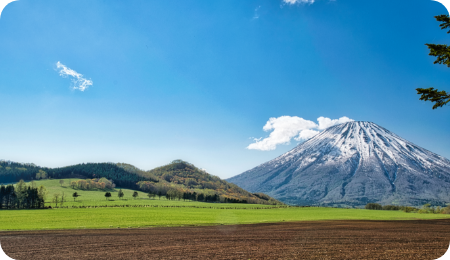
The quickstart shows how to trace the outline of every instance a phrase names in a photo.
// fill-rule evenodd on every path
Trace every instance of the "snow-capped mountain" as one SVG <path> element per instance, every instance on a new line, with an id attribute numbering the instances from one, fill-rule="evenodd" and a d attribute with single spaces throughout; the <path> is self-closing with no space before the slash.
<path id="1" fill-rule="evenodd" d="M 390 204 L 419 206 L 427 203 L 444 204 L 450 202 L 450 161 L 445 158 L 418 146 L 371 122 L 358 122 L 354 121 L 334 126 L 327 129 L 281 156 L 227 180 L 251 192 L 263 192 L 286 203 L 302 205 L 362 206 L 370 202 L 380 203 L 384 205 Z"/>

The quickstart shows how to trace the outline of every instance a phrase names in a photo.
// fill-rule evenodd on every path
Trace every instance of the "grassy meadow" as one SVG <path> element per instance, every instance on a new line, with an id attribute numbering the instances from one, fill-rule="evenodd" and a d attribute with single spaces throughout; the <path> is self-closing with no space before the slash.
<path id="1" fill-rule="evenodd" d="M 131 208 L 102 208 L 62 209 L 30 210 L 4 210 L 0 216 L 0 230 L 29 230 L 103 228 L 128 228 L 166 226 L 226 225 L 237 224 L 264 223 L 288 221 L 342 220 L 401 220 L 424 219 L 435 219 L 450 218 L 450 215 L 436 214 L 405 213 L 400 211 L 383 211 L 356 209 L 316 208 L 299 208 L 295 207 L 287 208 L 257 209 L 230 209 L 174 207 Z"/>
<path id="2" fill-rule="evenodd" d="M 450 218 L 450 215 L 440 214 L 429 214 L 407 213 L 400 211 L 331 208 L 315 207 L 306 208 L 294 207 L 277 207 L 261 205 L 171 201 L 162 198 L 148 199 L 145 193 L 139 192 L 140 199 L 132 199 L 133 190 L 122 189 L 125 194 L 124 199 L 119 200 L 117 195 L 118 189 L 113 190 L 111 199 L 107 201 L 104 196 L 105 191 L 86 191 L 73 189 L 69 186 L 71 179 L 65 179 L 65 183 L 61 186 L 58 179 L 36 181 L 36 185 L 45 185 L 49 192 L 47 201 L 50 201 L 54 193 L 65 193 L 67 197 L 64 207 L 68 206 L 68 208 L 22 210 L 3 210 L 0 214 L 0 230 L 29 230 L 103 228 L 138 228 L 163 226 L 223 225 L 299 221 L 332 220 L 393 220 L 436 219 Z M 74 203 L 72 195 L 76 190 L 81 195 Z M 97 207 L 104 206 L 127 205 L 129 207 Z M 71 208 L 71 206 L 85 206 L 88 208 Z"/>
<path id="3" fill-rule="evenodd" d="M 157 196 L 152 199 L 149 198 L 145 192 L 137 191 L 139 195 L 135 200 L 132 196 L 134 190 L 122 188 L 124 195 L 123 199 L 119 199 L 118 194 L 120 187 L 117 187 L 112 190 L 82 190 L 70 187 L 70 182 L 79 180 L 81 179 L 63 179 L 64 181 L 63 185 L 59 184 L 60 179 L 55 179 L 34 181 L 37 186 L 43 185 L 47 189 L 48 193 L 46 197 L 46 206 L 50 205 L 54 208 L 55 204 L 52 200 L 54 193 L 65 194 L 65 201 L 63 205 L 64 207 L 81 206 L 103 206 L 140 205 L 163 206 L 185 206 L 208 207 L 220 205 L 222 207 L 238 207 L 242 208 L 255 207 L 274 207 L 271 205 L 251 204 L 231 203 L 223 203 L 219 204 L 215 203 L 207 203 L 194 201 L 172 200 L 167 200 L 164 196 L 160 198 Z M 105 195 L 106 191 L 110 192 L 112 196 L 107 201 Z M 71 196 L 76 191 L 80 196 L 75 199 Z"/>

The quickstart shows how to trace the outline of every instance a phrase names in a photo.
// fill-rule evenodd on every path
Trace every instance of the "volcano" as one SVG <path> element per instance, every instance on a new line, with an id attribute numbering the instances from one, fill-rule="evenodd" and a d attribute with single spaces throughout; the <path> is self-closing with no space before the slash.
<path id="1" fill-rule="evenodd" d="M 419 206 L 429 202 L 435 205 L 444 205 L 450 201 L 450 161 L 445 158 L 416 145 L 372 122 L 353 121 L 328 128 L 305 142 L 300 144 L 288 152 L 270 161 L 229 179 L 229 181 L 251 192 L 263 192 L 283 202 L 294 205 L 347 206 L 361 207 L 368 203 L 379 203 L 383 205 L 394 205 Z"/>

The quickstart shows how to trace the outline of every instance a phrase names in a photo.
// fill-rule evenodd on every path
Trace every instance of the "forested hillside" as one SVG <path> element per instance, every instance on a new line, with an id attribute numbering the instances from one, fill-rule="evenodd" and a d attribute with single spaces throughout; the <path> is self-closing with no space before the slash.
<path id="1" fill-rule="evenodd" d="M 0 183 L 17 183 L 20 179 L 27 180 L 32 180 L 41 169 L 48 170 L 45 168 L 39 167 L 33 164 L 24 164 L 7 161 L 0 161 Z"/>
<path id="2" fill-rule="evenodd" d="M 117 185 L 125 187 L 130 187 L 134 188 L 137 187 L 136 183 L 140 181 L 147 180 L 147 178 L 126 170 L 113 163 L 89 163 L 57 168 L 51 168 L 39 167 L 33 164 L 24 164 L 7 161 L 0 161 L 0 183 L 7 183 L 16 182 L 22 179 L 26 181 L 39 179 L 52 178 L 61 178 L 82 177 L 91 179 L 94 178 L 100 178 L 104 177 L 108 179 L 112 179 Z"/>
<path id="3" fill-rule="evenodd" d="M 181 160 L 175 160 L 169 164 L 149 171 L 145 171 L 128 164 L 120 163 L 116 164 L 112 163 L 89 163 L 57 168 L 51 168 L 39 167 L 33 164 L 24 164 L 7 161 L 0 161 L 0 183 L 9 183 L 16 182 L 22 179 L 26 181 L 50 178 L 86 178 L 93 179 L 106 178 L 114 182 L 117 186 L 122 187 L 141 190 L 159 196 L 164 196 L 170 199 L 184 199 L 213 202 L 255 203 L 262 204 L 282 204 L 282 203 L 262 193 L 257 193 L 253 194 L 246 191 L 234 184 L 225 181 L 216 176 L 211 175 L 189 163 Z"/>
<path id="4" fill-rule="evenodd" d="M 181 197 L 183 194 L 191 194 L 199 196 L 205 201 L 238 202 L 246 203 L 273 204 L 282 204 L 282 203 L 262 193 L 253 194 L 246 191 L 236 185 L 223 180 L 216 176 L 209 174 L 203 170 L 199 169 L 192 164 L 180 160 L 176 160 L 167 165 L 153 169 L 144 173 L 152 181 L 138 181 L 139 189 L 145 191 L 158 193 L 160 191 L 171 193 L 175 196 Z"/>

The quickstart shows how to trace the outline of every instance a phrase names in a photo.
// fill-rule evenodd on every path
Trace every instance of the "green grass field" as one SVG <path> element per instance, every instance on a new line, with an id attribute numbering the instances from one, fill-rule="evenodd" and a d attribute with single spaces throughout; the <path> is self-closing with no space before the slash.
<path id="1" fill-rule="evenodd" d="M 219 225 L 261 223 L 288 221 L 340 220 L 397 220 L 420 219 L 435 219 L 450 218 L 450 215 L 436 214 L 405 213 L 400 211 L 380 211 L 357 209 L 313 208 L 299 208 L 261 209 L 220 209 L 198 208 L 178 208 L 152 207 L 150 208 L 94 208 L 72 209 L 22 210 L 6 210 L 0 213 L 0 230 L 28 230 L 98 228 L 115 228 L 169 226 Z"/>
<path id="2" fill-rule="evenodd" d="M 35 181 L 35 183 L 38 187 L 41 185 L 46 186 L 48 193 L 46 200 L 46 206 L 51 205 L 53 208 L 56 204 L 52 202 L 53 194 L 58 193 L 62 195 L 63 191 L 66 197 L 63 207 L 80 206 L 93 206 L 138 205 L 149 205 L 172 206 L 185 206 L 208 207 L 219 204 L 215 204 L 201 202 L 191 201 L 188 202 L 175 200 L 166 200 L 165 197 L 150 199 L 145 192 L 138 191 L 139 196 L 136 200 L 131 196 L 135 190 L 121 188 L 125 196 L 120 200 L 118 196 L 119 187 L 118 187 L 111 191 L 112 197 L 107 200 L 104 195 L 106 191 L 98 190 L 89 191 L 85 190 L 73 189 L 70 186 L 70 182 L 79 180 L 81 179 L 63 179 L 65 183 L 61 186 L 59 182 L 61 179 L 53 179 L 49 180 L 43 180 Z M 243 208 L 254 207 L 274 207 L 270 205 L 250 204 L 240 204 L 238 203 L 228 204 L 222 203 L 220 207 L 239 207 Z M 72 195 L 76 191 L 80 196 L 74 200 Z"/>
<path id="3" fill-rule="evenodd" d="M 117 191 L 113 193 L 114 200 L 106 201 L 104 195 L 104 191 L 85 191 L 74 190 L 69 187 L 69 179 L 65 179 L 65 187 L 60 187 L 59 180 L 47 180 L 35 182 L 46 186 L 49 191 L 49 199 L 56 192 L 60 193 L 65 192 L 68 196 L 68 201 L 63 205 L 69 208 L 25 210 L 1 210 L 0 215 L 0 230 L 29 230 L 103 228 L 128 228 L 164 226 L 228 225 L 235 224 L 266 223 L 288 221 L 343 220 L 390 220 L 439 219 L 450 218 L 450 215 L 436 214 L 405 213 L 401 211 L 381 211 L 360 209 L 310 208 L 289 207 L 279 208 L 272 207 L 268 208 L 263 205 L 210 203 L 160 200 L 140 199 L 135 200 L 131 198 L 132 190 L 123 189 L 126 200 L 118 200 Z M 111 206 L 118 205 L 137 205 L 141 207 L 93 207 L 105 205 Z M 82 195 L 74 203 L 71 196 L 74 191 L 78 192 Z M 90 206 L 90 208 L 70 208 L 74 205 Z M 140 193 L 141 198 L 146 197 L 146 193 Z"/>

